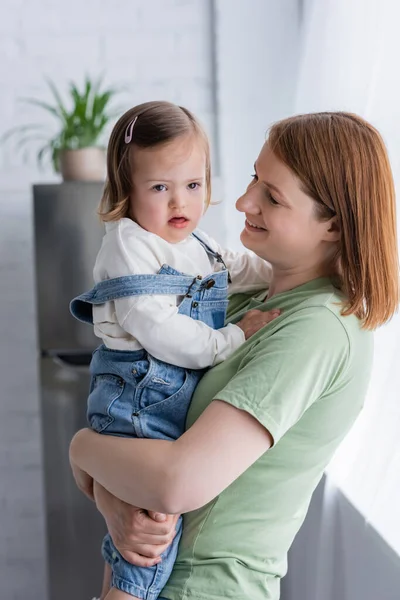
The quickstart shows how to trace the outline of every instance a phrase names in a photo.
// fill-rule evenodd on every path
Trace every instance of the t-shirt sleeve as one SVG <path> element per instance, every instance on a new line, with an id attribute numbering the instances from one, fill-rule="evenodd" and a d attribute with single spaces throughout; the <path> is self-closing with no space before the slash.
<path id="1" fill-rule="evenodd" d="M 337 316 L 326 307 L 307 307 L 283 320 L 279 329 L 250 349 L 240 365 L 236 374 L 230 381 L 215 397 L 251 414 L 268 430 L 276 444 L 280 439 L 302 416 L 309 407 L 327 393 L 338 377 L 347 367 L 350 348 L 347 333 Z"/>

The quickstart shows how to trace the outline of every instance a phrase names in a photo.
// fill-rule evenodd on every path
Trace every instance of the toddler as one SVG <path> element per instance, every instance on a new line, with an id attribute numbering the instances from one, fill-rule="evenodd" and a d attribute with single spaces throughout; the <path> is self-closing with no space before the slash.
<path id="1" fill-rule="evenodd" d="M 279 311 L 267 312 L 251 311 L 238 323 L 225 325 L 228 292 L 253 292 L 265 288 L 270 278 L 270 265 L 255 255 L 224 250 L 211 238 L 196 228 L 210 201 L 211 192 L 210 153 L 206 135 L 195 117 L 186 109 L 167 102 L 149 102 L 128 110 L 116 124 L 111 134 L 107 157 L 108 174 L 100 209 L 106 230 L 94 269 L 95 288 L 73 299 L 70 312 L 77 318 L 93 324 L 95 333 L 104 342 L 93 354 L 91 365 L 91 383 L 88 401 L 88 420 L 91 428 L 103 434 L 176 440 L 184 431 L 186 414 L 194 389 L 205 370 L 226 359 L 249 337 L 278 315 Z M 180 518 L 176 536 L 157 566 L 145 568 L 130 565 L 120 554 L 107 534 L 103 542 L 102 552 L 108 566 L 102 598 L 109 600 L 138 598 L 156 600 L 167 582 L 176 557 L 182 524 Z"/>

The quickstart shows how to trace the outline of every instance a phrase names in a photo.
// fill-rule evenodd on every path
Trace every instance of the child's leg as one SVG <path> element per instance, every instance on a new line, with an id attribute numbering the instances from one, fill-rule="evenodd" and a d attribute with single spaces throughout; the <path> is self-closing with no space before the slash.
<path id="1" fill-rule="evenodd" d="M 100 600 L 105 600 L 106 597 L 111 587 L 111 575 L 112 573 L 110 565 L 107 563 L 105 563 L 104 571 L 102 588 Z"/>
<path id="2" fill-rule="evenodd" d="M 111 588 L 111 577 L 112 573 L 111 568 L 109 564 L 105 563 L 104 575 L 103 580 L 103 585 L 100 600 L 138 600 L 137 598 L 115 588 Z"/>

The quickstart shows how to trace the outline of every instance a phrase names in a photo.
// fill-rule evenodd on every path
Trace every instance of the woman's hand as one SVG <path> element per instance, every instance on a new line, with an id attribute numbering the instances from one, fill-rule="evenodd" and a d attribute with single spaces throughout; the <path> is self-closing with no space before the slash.
<path id="1" fill-rule="evenodd" d="M 98 483 L 94 481 L 94 498 L 98 509 L 103 516 L 114 544 L 122 556 L 130 563 L 137 566 L 146 567 L 153 566 L 161 561 L 160 555 L 166 550 L 173 540 L 176 534 L 176 525 L 179 515 L 163 515 L 159 513 L 148 513 L 144 510 L 130 505 L 120 500 L 111 494 Z"/>
<path id="2" fill-rule="evenodd" d="M 93 486 L 93 478 L 84 471 L 78 467 L 71 459 L 70 461 L 71 467 L 74 478 L 77 485 L 78 489 L 82 492 L 92 501 L 94 501 Z"/>
<path id="3" fill-rule="evenodd" d="M 240 321 L 235 324 L 242 329 L 245 335 L 246 340 L 261 329 L 263 327 L 270 322 L 280 315 L 280 309 L 275 309 L 268 311 L 261 311 L 257 309 L 249 310 Z"/>

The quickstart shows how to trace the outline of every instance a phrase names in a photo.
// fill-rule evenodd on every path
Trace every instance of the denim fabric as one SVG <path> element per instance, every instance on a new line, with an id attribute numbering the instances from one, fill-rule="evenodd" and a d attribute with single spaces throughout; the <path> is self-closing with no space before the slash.
<path id="1" fill-rule="evenodd" d="M 180 313 L 202 321 L 214 328 L 218 329 L 224 326 L 227 306 L 227 285 L 230 280 L 229 273 L 220 254 L 214 252 L 197 234 L 191 234 L 198 240 L 210 257 L 210 270 L 212 263 L 217 262 L 223 264 L 223 269 L 204 278 L 200 276 L 194 277 L 180 272 L 167 265 L 163 265 L 157 275 L 145 274 L 120 277 L 99 282 L 90 290 L 73 299 L 70 304 L 70 310 L 73 316 L 82 322 L 93 323 L 92 306 L 123 297 L 152 294 L 157 295 L 175 295 L 184 297 L 178 309 Z"/>
<path id="2" fill-rule="evenodd" d="M 111 586 L 116 588 L 138 598 L 149 600 L 157 600 L 161 591 L 165 586 L 172 571 L 177 554 L 179 542 L 182 530 L 182 517 L 180 517 L 177 526 L 177 534 L 168 550 L 162 554 L 162 561 L 155 566 L 150 568 L 134 567 L 124 559 L 116 549 L 109 534 L 104 538 L 102 546 L 102 554 L 104 559 L 111 567 L 112 571 Z"/>
<path id="3" fill-rule="evenodd" d="M 184 432 L 186 416 L 193 392 L 205 370 L 191 370 L 168 364 L 153 357 L 144 350 L 133 351 L 111 350 L 102 345 L 94 351 L 90 367 L 91 381 L 88 403 L 88 420 L 91 428 L 102 434 L 175 440 Z M 92 323 L 92 306 L 127 296 L 154 294 L 178 295 L 183 297 L 178 309 L 179 313 L 201 321 L 216 329 L 224 327 L 227 303 L 228 270 L 224 269 L 203 278 L 185 275 L 165 264 L 157 275 L 137 275 L 122 277 L 101 282 L 91 290 L 74 299 L 70 306 L 72 314 L 81 321 Z M 148 600 L 156 600 L 166 584 L 171 573 L 176 556 L 181 533 L 182 524 L 180 519 L 177 526 L 178 532 L 173 543 L 164 553 L 162 562 L 154 567 L 142 568 L 130 565 L 115 548 L 109 535 L 104 538 L 102 549 L 104 558 L 112 566 L 112 585 L 134 596 Z M 213 260 L 221 262 L 221 258 L 195 235 Z"/>
<path id="4" fill-rule="evenodd" d="M 90 368 L 92 378 L 88 404 L 88 420 L 91 427 L 97 432 L 114 435 L 174 440 L 183 434 L 187 411 L 195 388 L 204 371 L 186 369 L 168 364 L 158 360 L 143 350 L 133 352 L 112 350 L 101 345 L 93 354 Z"/>

